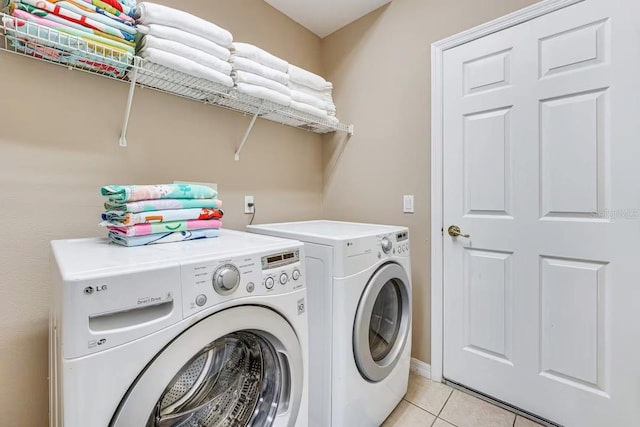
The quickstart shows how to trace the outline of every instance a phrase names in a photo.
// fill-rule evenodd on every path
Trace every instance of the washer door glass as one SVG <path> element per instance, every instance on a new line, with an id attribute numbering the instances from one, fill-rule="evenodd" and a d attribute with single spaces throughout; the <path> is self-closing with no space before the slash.
<path id="1" fill-rule="evenodd" d="M 401 324 L 402 316 L 402 302 L 400 286 L 395 280 L 389 280 L 380 291 L 375 301 L 370 319 L 369 334 L 369 345 L 372 357 L 374 361 L 379 362 L 388 356 L 396 343 Z"/>
<path id="2" fill-rule="evenodd" d="M 281 369 L 277 354 L 270 342 L 256 333 L 246 332 L 236 332 L 216 340 L 193 357 L 173 379 L 162 394 L 149 418 L 147 427 L 184 427 L 245 426 L 249 425 L 270 426 L 275 417 L 279 402 L 281 386 Z"/>
<path id="3" fill-rule="evenodd" d="M 213 314 L 189 326 L 154 355 L 131 385 L 114 414 L 109 427 L 294 427 L 299 421 L 304 385 L 303 348 L 291 323 L 278 313 L 268 308 L 247 305 L 230 308 Z M 140 352 L 142 359 L 153 352 L 153 347 Z"/>
<path id="4" fill-rule="evenodd" d="M 359 371 L 364 378 L 373 382 L 381 381 L 389 375 L 398 362 L 406 344 L 410 331 L 411 308 L 410 303 L 410 284 L 408 276 L 402 267 L 395 263 L 389 263 L 382 266 L 374 273 L 366 287 L 359 304 L 355 319 L 353 336 L 354 354 Z"/>

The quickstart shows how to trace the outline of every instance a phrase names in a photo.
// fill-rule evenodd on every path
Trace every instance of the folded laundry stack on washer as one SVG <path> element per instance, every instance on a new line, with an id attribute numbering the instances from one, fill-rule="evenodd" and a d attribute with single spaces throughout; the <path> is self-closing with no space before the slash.
<path id="1" fill-rule="evenodd" d="M 232 67 L 229 63 L 230 52 L 233 36 L 229 31 L 201 18 L 173 8 L 149 2 L 141 2 L 137 7 L 134 15 L 140 32 L 143 36 L 138 40 L 137 53 L 143 59 L 137 80 L 147 85 L 183 95 L 204 99 L 218 93 L 226 93 L 234 84 L 230 76 Z M 191 76 L 190 80 L 176 74 L 176 85 L 161 76 L 171 75 L 170 70 Z"/>
<path id="2" fill-rule="evenodd" d="M 165 185 L 114 185 L 102 187 L 101 194 L 109 198 L 104 205 L 106 210 L 102 215 L 103 222 L 100 224 L 109 230 L 108 236 L 112 242 L 125 246 L 141 246 L 218 237 L 223 215 L 222 204 L 215 189 L 202 185 L 178 184 L 167 184 Z"/>
<path id="3" fill-rule="evenodd" d="M 287 73 L 289 65 L 286 61 L 273 55 L 258 47 L 247 43 L 235 42 L 232 47 L 232 54 L 230 60 L 233 69 L 232 74 L 237 91 L 256 98 L 263 99 L 284 106 L 289 106 L 291 102 L 290 91 L 288 87 L 289 77 Z"/>

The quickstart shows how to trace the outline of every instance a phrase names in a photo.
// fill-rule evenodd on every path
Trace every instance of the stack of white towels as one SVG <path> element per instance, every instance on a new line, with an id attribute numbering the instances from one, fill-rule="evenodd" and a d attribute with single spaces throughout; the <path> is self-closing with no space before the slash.
<path id="1" fill-rule="evenodd" d="M 286 61 L 271 54 L 260 48 L 250 44 L 235 42 L 231 49 L 232 53 L 230 59 L 232 70 L 231 74 L 238 92 L 288 107 L 291 103 L 291 95 L 289 87 L 289 77 L 288 73 L 289 65 Z"/>
<path id="2" fill-rule="evenodd" d="M 333 84 L 327 81 L 322 77 L 294 65 L 289 65 L 288 69 L 290 94 L 292 101 L 290 106 L 294 109 L 320 119 L 326 120 L 334 124 L 340 123 L 336 117 L 336 108 L 332 96 Z"/>
<path id="3" fill-rule="evenodd" d="M 234 83 L 231 77 L 232 66 L 229 62 L 233 38 L 230 32 L 210 22 L 180 10 L 149 2 L 142 2 L 137 5 L 135 16 L 139 31 L 144 36 L 137 42 L 138 56 L 144 58 L 142 68 L 153 73 L 143 73 L 139 78 L 142 83 L 188 96 L 193 96 L 203 99 L 211 95 L 200 92 L 194 88 L 207 89 L 223 92 L 233 87 Z M 181 72 L 195 78 L 191 85 L 195 90 L 187 89 L 156 78 L 153 72 L 166 74 L 162 67 Z"/>

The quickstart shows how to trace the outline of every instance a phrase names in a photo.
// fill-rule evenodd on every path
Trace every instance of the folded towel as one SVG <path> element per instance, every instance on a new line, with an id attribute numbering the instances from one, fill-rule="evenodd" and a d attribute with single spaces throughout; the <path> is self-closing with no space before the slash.
<path id="1" fill-rule="evenodd" d="M 232 55 L 231 54 L 230 60 L 234 70 L 245 71 L 273 80 L 284 85 L 288 85 L 289 81 L 289 76 L 285 73 L 263 65 L 249 59 Z"/>
<path id="2" fill-rule="evenodd" d="M 298 84 L 290 80 L 289 85 L 288 85 L 291 91 L 295 91 L 299 93 L 303 93 L 310 96 L 320 99 L 324 101 L 326 105 L 323 109 L 327 109 L 327 111 L 335 113 L 336 107 L 333 100 L 332 93 L 332 89 L 316 90 L 303 85 Z M 298 99 L 299 102 L 305 102 L 301 101 Z"/>
<path id="3" fill-rule="evenodd" d="M 152 35 L 146 35 L 140 44 L 138 53 L 141 55 L 146 50 L 151 48 L 174 54 L 193 61 L 226 75 L 230 75 L 232 68 L 230 63 L 200 50 L 195 49 L 175 41 L 159 38 Z"/>
<path id="4" fill-rule="evenodd" d="M 239 83 L 237 86 L 237 90 L 242 93 L 261 99 L 269 101 L 285 106 L 289 106 L 291 102 L 291 98 L 279 92 L 260 86 L 253 85 L 246 83 Z"/>
<path id="5" fill-rule="evenodd" d="M 230 76 L 178 55 L 152 48 L 147 48 L 138 55 L 154 63 L 159 64 L 171 69 L 193 76 L 208 80 L 230 88 L 234 85 L 233 81 Z"/>
<path id="6" fill-rule="evenodd" d="M 164 39 L 171 40 L 202 51 L 218 58 L 224 61 L 228 61 L 230 57 L 230 53 L 229 49 L 211 41 L 201 37 L 179 29 L 162 25 L 154 24 L 148 25 L 138 25 L 138 31 L 143 34 L 150 35 Z"/>
<path id="7" fill-rule="evenodd" d="M 20 3 L 26 4 L 59 16 L 76 23 L 108 33 L 115 28 L 132 36 L 138 32 L 134 26 L 117 19 L 113 19 L 101 12 L 91 9 L 90 6 L 82 2 L 76 3 L 72 0 L 20 0 Z"/>
<path id="8" fill-rule="evenodd" d="M 128 33 L 109 26 L 104 26 L 104 29 L 109 32 L 104 32 L 70 20 L 60 16 L 24 3 L 20 3 L 16 2 L 11 4 L 10 11 L 19 10 L 51 21 L 61 25 L 67 27 L 100 37 L 112 40 L 116 42 L 121 43 L 131 48 L 135 48 L 134 36 Z"/>
<path id="9" fill-rule="evenodd" d="M 205 230 L 200 230 L 153 234 L 144 236 L 137 236 L 129 237 L 113 232 L 109 232 L 109 237 L 112 242 L 123 246 L 132 247 L 166 243 L 179 242 L 209 238 L 214 238 L 220 236 L 220 230 L 214 229 L 207 229 Z"/>
<path id="10" fill-rule="evenodd" d="M 266 66 L 277 70 L 286 73 L 288 72 L 288 62 L 269 53 L 262 49 L 250 44 L 244 43 L 234 42 L 231 49 L 236 56 L 247 58 Z"/>
<path id="11" fill-rule="evenodd" d="M 332 89 L 333 87 L 332 83 L 328 82 L 322 77 L 309 71 L 303 69 L 294 65 L 289 65 L 288 73 L 292 82 L 309 87 L 316 90 L 323 90 Z"/>
<path id="12" fill-rule="evenodd" d="M 148 212 L 153 212 L 167 210 L 194 209 L 220 209 L 222 206 L 222 201 L 215 199 L 168 199 L 146 200 L 135 202 L 105 202 L 104 206 L 107 211 L 113 211 L 133 213 Z"/>
<path id="13" fill-rule="evenodd" d="M 245 83 L 253 85 L 260 86 L 276 91 L 286 96 L 290 96 L 292 91 L 286 86 L 273 80 L 265 78 L 256 74 L 244 71 L 237 71 L 233 71 L 231 75 L 236 84 L 241 83 Z"/>
<path id="14" fill-rule="evenodd" d="M 176 221 L 160 223 L 142 224 L 138 224 L 131 226 L 112 226 L 104 223 L 100 225 L 106 226 L 109 231 L 124 236 L 132 237 L 135 236 L 143 236 L 153 234 L 208 229 L 217 229 L 221 228 L 221 221 L 214 219 L 212 220 L 198 220 Z"/>
<path id="15" fill-rule="evenodd" d="M 311 105 L 292 100 L 290 106 L 291 108 L 305 113 L 320 119 L 327 119 L 328 116 L 327 111 L 317 108 Z"/>
<path id="16" fill-rule="evenodd" d="M 291 96 L 292 100 L 311 105 L 322 110 L 329 111 L 329 106 L 327 102 L 323 99 L 318 97 L 307 94 L 307 93 L 295 90 L 291 90 Z"/>
<path id="17" fill-rule="evenodd" d="M 228 31 L 210 22 L 186 12 L 150 2 L 143 2 L 138 4 L 134 15 L 138 23 L 146 25 L 151 24 L 157 24 L 164 25 L 180 29 L 205 38 L 218 44 L 225 47 L 230 47 L 233 40 L 232 34 Z"/>
<path id="18" fill-rule="evenodd" d="M 221 219 L 223 216 L 223 211 L 220 209 L 195 208 L 193 209 L 180 209 L 164 210 L 141 213 L 132 213 L 120 211 L 109 211 L 102 214 L 102 219 L 111 225 L 118 226 L 123 225 L 128 226 L 138 224 L 187 220 L 200 219 L 198 220 Z"/>
<path id="19" fill-rule="evenodd" d="M 215 199 L 217 196 L 217 191 L 210 187 L 203 185 L 179 184 L 166 184 L 162 185 L 112 185 L 101 187 L 101 195 L 109 197 L 109 202 L 116 203 L 163 199 Z"/>

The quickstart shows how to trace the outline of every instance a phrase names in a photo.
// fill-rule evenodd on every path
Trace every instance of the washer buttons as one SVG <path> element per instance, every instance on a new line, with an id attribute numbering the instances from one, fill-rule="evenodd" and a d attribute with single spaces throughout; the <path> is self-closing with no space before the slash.
<path id="1" fill-rule="evenodd" d="M 272 277 L 268 277 L 265 281 L 265 286 L 267 289 L 271 289 L 274 287 L 275 283 L 274 279 Z"/>
<path id="2" fill-rule="evenodd" d="M 292 276 L 293 280 L 297 281 L 300 277 L 300 271 L 296 269 L 296 270 L 293 271 Z"/>
<path id="3" fill-rule="evenodd" d="M 252 293 L 255 289 L 255 284 L 253 282 L 249 282 L 246 286 L 246 288 L 247 292 Z"/>
<path id="4" fill-rule="evenodd" d="M 280 277 L 280 282 L 283 286 L 284 285 L 288 282 L 289 278 L 287 274 L 286 273 L 282 273 Z"/>
<path id="5" fill-rule="evenodd" d="M 201 307 L 206 304 L 207 300 L 207 299 L 206 295 L 202 294 L 201 294 L 197 296 L 195 301 L 197 306 Z"/>

